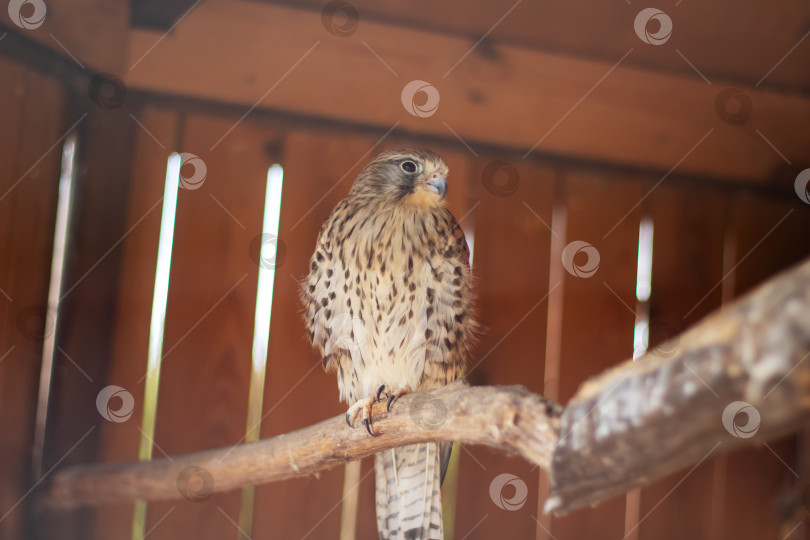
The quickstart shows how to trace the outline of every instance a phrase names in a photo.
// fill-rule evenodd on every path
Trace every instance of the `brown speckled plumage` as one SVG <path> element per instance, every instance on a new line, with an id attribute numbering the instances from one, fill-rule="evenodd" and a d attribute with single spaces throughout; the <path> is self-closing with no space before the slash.
<path id="1" fill-rule="evenodd" d="M 320 351 L 325 369 L 337 371 L 341 399 L 347 402 L 353 415 L 374 399 L 383 384 L 387 395 L 433 389 L 458 379 L 470 350 L 476 326 L 472 316 L 473 293 L 468 248 L 461 228 L 444 204 L 447 167 L 439 156 L 428 150 L 409 148 L 382 152 L 363 169 L 348 193 L 323 223 L 302 292 L 306 323 L 313 345 Z M 400 448 L 376 456 L 378 524 L 382 538 L 441 538 L 439 479 L 449 456 L 448 445 L 424 444 Z M 422 505 L 412 503 L 422 496 Z"/>

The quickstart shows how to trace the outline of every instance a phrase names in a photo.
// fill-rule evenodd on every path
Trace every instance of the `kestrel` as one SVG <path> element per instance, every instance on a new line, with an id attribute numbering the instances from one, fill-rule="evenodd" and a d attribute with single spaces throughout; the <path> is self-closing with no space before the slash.
<path id="1" fill-rule="evenodd" d="M 324 368 L 336 371 L 341 399 L 349 404 L 346 419 L 351 427 L 359 419 L 372 436 L 371 405 L 385 396 L 389 410 L 398 397 L 412 391 L 427 391 L 450 383 L 460 376 L 477 328 L 472 316 L 473 291 L 468 248 L 462 230 L 445 204 L 448 169 L 443 160 L 431 150 L 406 148 L 380 153 L 362 170 L 346 196 L 323 223 L 302 292 L 306 323 L 311 341 L 321 354 Z M 377 523 L 381 539 L 442 539 L 440 487 L 451 451 L 450 443 L 424 443 L 392 449 L 375 455 Z"/>

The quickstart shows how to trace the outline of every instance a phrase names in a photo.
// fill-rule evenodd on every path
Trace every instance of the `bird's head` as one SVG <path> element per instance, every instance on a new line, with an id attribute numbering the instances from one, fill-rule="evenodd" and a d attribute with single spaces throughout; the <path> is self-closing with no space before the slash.
<path id="1" fill-rule="evenodd" d="M 383 152 L 378 155 L 362 170 L 351 189 L 353 195 L 372 199 L 376 202 L 394 202 L 426 208 L 436 207 L 443 205 L 447 187 L 448 168 L 440 156 L 426 149 L 403 148 Z"/>

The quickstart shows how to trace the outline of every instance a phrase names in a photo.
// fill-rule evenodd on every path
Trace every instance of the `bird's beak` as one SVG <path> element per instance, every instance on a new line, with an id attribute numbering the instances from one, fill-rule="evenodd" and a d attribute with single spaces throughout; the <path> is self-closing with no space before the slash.
<path id="1" fill-rule="evenodd" d="M 447 190 L 447 183 L 446 179 L 443 175 L 441 176 L 437 176 L 433 178 L 426 182 L 426 189 L 433 191 L 439 195 L 439 201 L 443 200 L 446 194 Z"/>

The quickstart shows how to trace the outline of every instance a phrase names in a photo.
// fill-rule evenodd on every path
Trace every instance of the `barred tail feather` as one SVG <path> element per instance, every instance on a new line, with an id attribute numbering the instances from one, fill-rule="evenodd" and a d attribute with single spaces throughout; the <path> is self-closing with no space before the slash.
<path id="1" fill-rule="evenodd" d="M 376 495 L 376 508 L 378 528 L 381 540 L 443 540 L 440 487 L 442 473 L 449 455 L 446 450 L 446 444 L 427 443 L 413 445 L 391 449 L 375 455 Z"/>

